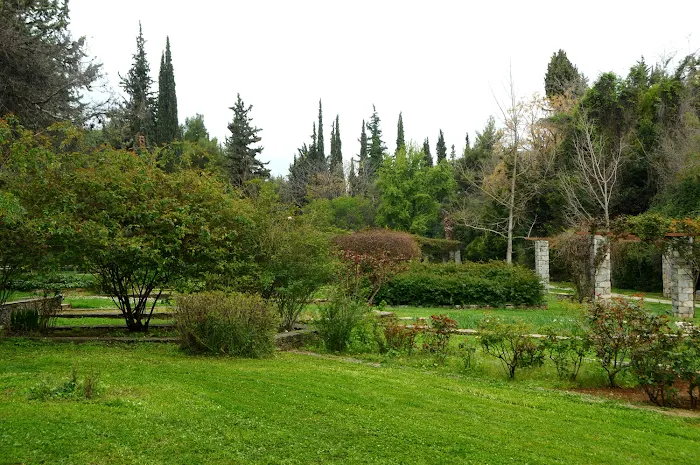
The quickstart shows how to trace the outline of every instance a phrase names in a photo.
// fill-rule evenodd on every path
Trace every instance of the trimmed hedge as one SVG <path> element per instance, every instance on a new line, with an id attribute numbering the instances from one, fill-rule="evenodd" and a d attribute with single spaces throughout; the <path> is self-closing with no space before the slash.
<path id="1" fill-rule="evenodd" d="M 389 305 L 413 305 L 424 306 L 469 305 L 499 306 L 507 304 L 533 306 L 540 305 L 544 299 L 543 288 L 538 277 L 531 270 L 515 265 L 508 265 L 503 262 L 489 262 L 491 263 L 437 264 L 416 263 L 407 271 L 396 276 L 381 288 L 375 300 L 379 302 L 384 301 Z"/>

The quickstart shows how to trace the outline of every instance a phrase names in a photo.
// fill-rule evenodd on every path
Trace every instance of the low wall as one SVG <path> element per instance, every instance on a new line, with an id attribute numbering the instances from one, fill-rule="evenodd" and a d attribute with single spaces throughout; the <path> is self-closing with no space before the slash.
<path id="1" fill-rule="evenodd" d="M 10 316 L 12 312 L 21 309 L 28 309 L 41 308 L 42 305 L 47 305 L 56 309 L 56 311 L 60 310 L 63 297 L 64 296 L 60 295 L 58 296 L 45 298 L 41 297 L 22 300 L 7 303 L 0 308 L 0 328 L 5 328 L 9 326 L 10 320 Z"/>

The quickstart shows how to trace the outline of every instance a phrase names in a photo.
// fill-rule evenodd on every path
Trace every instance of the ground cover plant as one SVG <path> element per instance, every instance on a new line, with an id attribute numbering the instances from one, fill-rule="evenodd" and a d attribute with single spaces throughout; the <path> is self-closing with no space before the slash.
<path id="1" fill-rule="evenodd" d="M 700 452 L 700 419 L 692 417 L 677 417 L 548 389 L 531 382 L 509 382 L 402 367 L 379 367 L 338 359 L 284 352 L 265 360 L 194 357 L 182 353 L 176 346 L 142 344 L 125 346 L 47 344 L 0 340 L 0 416 L 3 420 L 0 453 L 0 462 L 21 463 L 227 463 L 503 463 L 692 463 Z M 30 400 L 30 394 L 38 379 L 53 387 L 65 382 L 72 363 L 82 373 L 99 372 L 100 395 L 91 400 L 60 399 Z"/>

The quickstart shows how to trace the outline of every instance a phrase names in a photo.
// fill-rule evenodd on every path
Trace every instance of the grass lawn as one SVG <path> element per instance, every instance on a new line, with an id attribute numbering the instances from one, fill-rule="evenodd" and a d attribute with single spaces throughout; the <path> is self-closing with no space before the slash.
<path id="1" fill-rule="evenodd" d="M 123 346 L 52 344 L 0 341 L 0 463 L 409 463 L 693 463 L 700 452 L 700 420 L 627 407 L 615 402 L 534 387 L 526 383 L 481 380 L 411 368 L 378 367 L 300 354 L 280 353 L 268 361 L 186 356 L 173 345 L 145 345 Z M 88 371 L 99 371 L 102 395 L 94 400 L 28 400 L 29 389 L 41 380 L 57 386 L 67 380 L 72 366 L 78 369 L 79 378 Z"/>

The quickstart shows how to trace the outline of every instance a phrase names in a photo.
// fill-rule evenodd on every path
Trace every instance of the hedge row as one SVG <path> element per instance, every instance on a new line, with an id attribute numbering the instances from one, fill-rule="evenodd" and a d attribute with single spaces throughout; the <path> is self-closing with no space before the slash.
<path id="1" fill-rule="evenodd" d="M 46 289 L 55 289 L 60 290 L 65 289 L 88 288 L 94 288 L 96 285 L 96 280 L 93 274 L 70 272 L 60 272 L 45 275 L 37 274 L 32 274 L 26 275 L 17 280 L 12 283 L 12 288 L 17 291 L 30 291 Z"/>
<path id="2" fill-rule="evenodd" d="M 502 262 L 491 263 L 437 264 L 415 264 L 407 271 L 396 276 L 381 288 L 375 300 L 379 302 L 384 301 L 389 305 L 414 305 L 425 306 L 470 305 L 499 306 L 506 304 L 536 306 L 543 302 L 543 288 L 537 276 L 532 271 L 519 266 L 509 265 Z"/>

